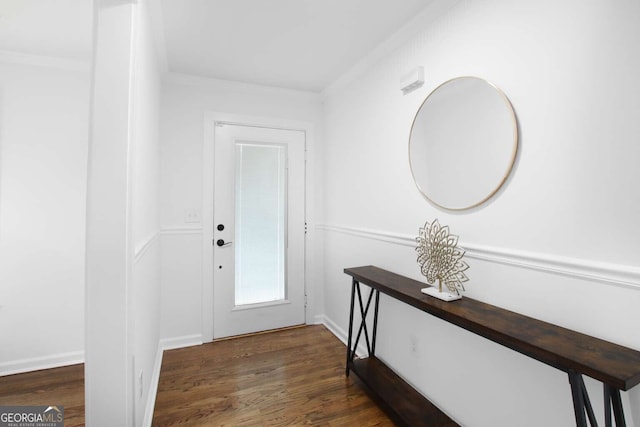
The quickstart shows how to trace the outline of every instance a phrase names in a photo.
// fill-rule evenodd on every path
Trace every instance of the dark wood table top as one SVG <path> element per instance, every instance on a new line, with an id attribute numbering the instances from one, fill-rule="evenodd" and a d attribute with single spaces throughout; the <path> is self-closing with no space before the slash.
<path id="1" fill-rule="evenodd" d="M 640 352 L 632 349 L 488 304 L 466 297 L 453 302 L 445 302 L 421 293 L 426 284 L 374 266 L 351 267 L 343 271 L 359 282 L 432 315 L 561 370 L 566 372 L 571 371 L 587 375 L 620 390 L 626 391 L 640 383 Z"/>

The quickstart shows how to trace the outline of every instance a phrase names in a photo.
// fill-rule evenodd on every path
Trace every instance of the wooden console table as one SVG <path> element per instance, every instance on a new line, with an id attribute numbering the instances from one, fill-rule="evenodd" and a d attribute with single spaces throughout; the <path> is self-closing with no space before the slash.
<path id="1" fill-rule="evenodd" d="M 640 383 L 640 352 L 635 350 L 468 298 L 447 303 L 421 293 L 420 289 L 426 287 L 424 283 L 372 266 L 346 268 L 344 272 L 352 277 L 351 301 L 346 366 L 346 376 L 352 370 L 369 389 L 397 423 L 410 426 L 457 426 L 454 422 L 398 376 L 375 356 L 380 292 L 425 312 L 567 373 L 571 390 L 577 427 L 587 427 L 587 418 L 591 426 L 596 427 L 597 423 L 582 376 L 586 375 L 604 383 L 605 427 L 612 427 L 612 412 L 617 427 L 626 426 L 619 390 L 626 391 Z M 355 358 L 356 349 L 363 332 L 369 356 L 361 359 Z M 362 320 L 353 341 L 353 325 L 356 294 Z M 370 337 L 366 321 L 374 294 L 373 329 Z M 362 297 L 361 283 L 371 288 L 365 302 Z"/>

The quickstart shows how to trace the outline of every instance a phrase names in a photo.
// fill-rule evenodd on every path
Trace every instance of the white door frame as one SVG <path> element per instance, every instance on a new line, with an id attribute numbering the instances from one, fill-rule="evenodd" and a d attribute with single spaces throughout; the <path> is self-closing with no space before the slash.
<path id="1" fill-rule="evenodd" d="M 312 202 L 314 198 L 312 182 L 313 180 L 311 156 L 309 154 L 313 152 L 314 142 L 314 125 L 309 122 L 212 112 L 206 112 L 204 120 L 203 163 L 202 249 L 202 303 L 201 307 L 202 329 L 202 342 L 209 342 L 213 340 L 213 280 L 214 274 L 213 251 L 214 227 L 213 217 L 214 195 L 214 154 L 215 122 L 222 122 L 239 125 L 264 127 L 288 130 L 304 131 L 305 135 L 305 219 L 307 226 L 307 233 L 305 237 L 305 271 L 304 275 L 306 300 L 305 315 L 306 323 L 316 323 L 314 316 L 314 299 L 315 281 L 312 273 L 313 267 L 310 261 L 314 258 L 312 239 L 312 231 L 310 214 L 313 210 Z"/>

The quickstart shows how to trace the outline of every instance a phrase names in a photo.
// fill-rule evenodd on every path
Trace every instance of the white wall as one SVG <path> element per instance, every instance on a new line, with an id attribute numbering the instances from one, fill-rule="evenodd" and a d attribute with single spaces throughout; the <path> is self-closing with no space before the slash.
<path id="1" fill-rule="evenodd" d="M 177 75 L 169 75 L 163 85 L 161 120 L 161 193 L 162 279 L 162 324 L 161 333 L 168 346 L 202 342 L 203 322 L 202 304 L 203 286 L 213 286 L 202 282 L 203 221 L 213 222 L 213 218 L 202 218 L 203 206 L 203 162 L 205 114 L 213 112 L 284 120 L 309 122 L 315 126 L 315 142 L 321 139 L 321 109 L 320 96 L 316 94 Z M 309 218 L 315 218 L 315 207 L 320 203 L 315 199 L 322 194 L 317 189 L 318 163 L 315 159 L 315 144 L 309 156 L 307 178 L 312 184 Z M 195 210 L 199 222 L 191 223 L 185 222 L 186 210 Z M 321 309 L 312 308 L 313 313 L 321 313 Z M 307 248 L 313 253 L 314 248 Z"/>
<path id="2" fill-rule="evenodd" d="M 88 65 L 47 59 L 48 66 L 39 66 L 39 58 L 4 53 L 0 59 L 0 343 L 0 375 L 81 362 L 84 356 L 84 287 L 85 217 L 89 84 Z"/>
<path id="3" fill-rule="evenodd" d="M 131 87 L 134 6 L 126 3 L 115 5 L 105 1 L 96 1 L 91 122 L 88 176 L 86 269 L 85 419 L 88 425 L 115 425 L 130 426 L 133 422 L 133 388 L 134 380 L 128 307 L 130 296 L 133 245 L 131 215 L 130 184 L 129 180 L 132 124 Z"/>
<path id="4" fill-rule="evenodd" d="M 94 76 L 88 183 L 87 224 L 87 269 L 85 395 L 86 420 L 88 425 L 150 425 L 161 361 L 159 329 L 160 319 L 159 213 L 158 202 L 159 174 L 158 114 L 160 101 L 160 75 L 148 19 L 148 1 L 126 2 L 104 0 L 96 3 L 96 30 Z"/>
<path id="5" fill-rule="evenodd" d="M 514 2 L 496 0 L 480 2 L 462 1 L 434 22 L 424 21 L 420 31 L 386 54 L 375 53 L 325 92 L 325 223 L 320 226 L 325 242 L 325 303 L 327 323 L 342 335 L 347 330 L 350 281 L 342 272 L 344 267 L 372 264 L 421 280 L 412 240 L 424 222 L 437 218 L 459 236 L 469 255 L 467 296 L 640 350 L 637 326 L 640 322 L 640 270 L 638 266 L 640 217 L 640 170 L 636 165 L 640 152 L 637 136 L 640 132 L 640 58 L 635 54 L 640 33 L 640 3 L 627 1 L 615 2 Z M 377 353 L 396 370 L 464 426 L 508 426 L 517 418 L 519 426 L 563 426 L 575 424 L 567 375 L 396 302 L 382 298 Z M 504 189 L 488 203 L 470 212 L 453 213 L 436 209 L 420 196 L 411 178 L 407 156 L 407 142 L 414 113 L 428 93 L 440 83 L 463 74 L 482 77 L 492 81 L 509 96 L 520 122 L 520 149 L 516 166 Z M 426 81 L 422 88 L 404 97 L 399 89 L 399 77 L 420 64 L 425 67 Z M 640 423 L 640 389 L 622 395 L 630 426 Z M 600 384 L 586 380 L 596 412 L 602 416 L 602 393 Z"/>
<path id="6" fill-rule="evenodd" d="M 132 161 L 132 216 L 134 255 L 133 268 L 133 286 L 130 290 L 131 305 L 129 309 L 133 324 L 132 336 L 134 364 L 134 385 L 135 426 L 150 426 L 161 365 L 160 331 L 161 307 L 159 199 L 160 175 L 160 154 L 159 121 L 161 89 L 160 69 L 153 39 L 150 20 L 149 1 L 139 1 L 137 5 L 137 29 L 134 94 L 134 141 Z"/>

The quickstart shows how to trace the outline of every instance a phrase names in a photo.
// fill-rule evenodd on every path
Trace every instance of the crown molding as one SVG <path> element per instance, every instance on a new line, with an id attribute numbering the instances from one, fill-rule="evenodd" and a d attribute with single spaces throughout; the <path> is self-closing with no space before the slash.
<path id="1" fill-rule="evenodd" d="M 324 89 L 321 94 L 323 100 L 328 98 L 340 92 L 365 73 L 376 66 L 383 59 L 399 49 L 421 32 L 428 28 L 432 23 L 440 18 L 457 5 L 462 0 L 433 0 L 421 11 L 405 25 L 376 47 L 372 51 L 341 75 Z M 399 74 L 398 80 L 402 77 Z"/>
<path id="2" fill-rule="evenodd" d="M 289 98 L 295 98 L 318 103 L 322 102 L 322 96 L 320 93 L 296 90 L 271 86 L 266 86 L 236 81 L 211 78 L 181 73 L 175 72 L 166 72 L 163 77 L 163 81 L 166 83 L 179 86 L 194 87 L 202 90 L 219 91 L 263 95 L 270 95 L 285 96 Z"/>

